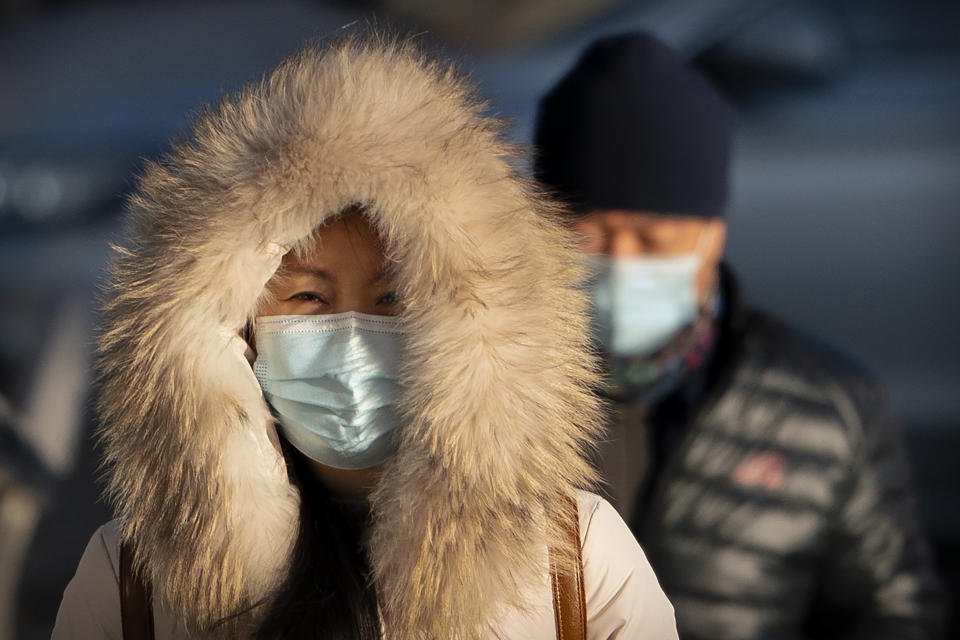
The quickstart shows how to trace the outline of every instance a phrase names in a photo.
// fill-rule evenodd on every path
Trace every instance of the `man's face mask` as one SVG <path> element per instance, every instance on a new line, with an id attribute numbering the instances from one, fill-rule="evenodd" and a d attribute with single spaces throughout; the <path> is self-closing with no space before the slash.
<path id="1" fill-rule="evenodd" d="M 602 348 L 615 356 L 634 357 L 650 355 L 667 344 L 676 334 L 694 321 L 698 312 L 697 274 L 703 261 L 702 255 L 705 234 L 702 230 L 696 248 L 692 254 L 638 256 L 613 258 L 603 255 L 593 257 L 594 271 L 591 288 L 596 336 Z"/>
<path id="2" fill-rule="evenodd" d="M 399 387 L 397 379 L 401 335 L 398 318 L 363 314 L 351 311 L 342 314 L 273 316 L 258 318 L 255 329 L 257 352 L 254 371 L 266 398 L 279 416 L 280 428 L 287 440 L 305 455 L 321 464 L 341 469 L 363 469 L 379 465 L 393 452 L 392 431 L 399 425 L 394 403 Z"/>

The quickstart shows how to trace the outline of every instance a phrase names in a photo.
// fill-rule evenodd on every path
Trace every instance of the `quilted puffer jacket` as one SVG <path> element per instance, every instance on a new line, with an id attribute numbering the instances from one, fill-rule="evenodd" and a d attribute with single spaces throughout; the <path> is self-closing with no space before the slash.
<path id="1" fill-rule="evenodd" d="M 648 420 L 656 442 L 673 441 L 649 491 L 641 495 L 631 523 L 676 610 L 681 639 L 818 638 L 924 639 L 941 637 L 945 626 L 943 603 L 928 548 L 918 523 L 906 455 L 896 424 L 878 388 L 858 366 L 764 314 L 742 308 L 731 273 L 724 272 L 725 307 L 717 350 L 701 380 L 652 408 Z"/>

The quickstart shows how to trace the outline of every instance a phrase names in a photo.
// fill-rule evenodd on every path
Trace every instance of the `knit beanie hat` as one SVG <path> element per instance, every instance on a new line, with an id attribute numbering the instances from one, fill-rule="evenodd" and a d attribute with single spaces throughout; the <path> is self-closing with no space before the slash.
<path id="1" fill-rule="evenodd" d="M 711 84 L 667 46 L 648 34 L 636 33 L 601 39 L 593 43 L 574 66 L 540 102 L 535 132 L 535 172 L 538 179 L 579 210 L 616 209 L 711 217 L 723 216 L 728 190 L 728 166 L 733 116 L 732 108 Z"/>

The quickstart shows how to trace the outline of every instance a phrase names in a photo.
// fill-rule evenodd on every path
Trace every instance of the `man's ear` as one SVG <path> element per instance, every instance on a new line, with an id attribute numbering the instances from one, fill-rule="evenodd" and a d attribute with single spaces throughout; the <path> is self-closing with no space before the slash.
<path id="1" fill-rule="evenodd" d="M 719 264 L 722 259 L 725 245 L 726 231 L 726 223 L 720 218 L 708 221 L 702 232 L 701 258 L 702 262 L 698 271 L 696 284 L 701 303 L 705 300 L 714 287 L 718 286 Z"/>
<path id="2" fill-rule="evenodd" d="M 722 260 L 725 247 L 726 235 L 726 222 L 720 218 L 716 218 L 710 221 L 711 228 L 710 239 L 710 245 L 708 251 L 709 258 L 713 264 L 718 264 Z"/>

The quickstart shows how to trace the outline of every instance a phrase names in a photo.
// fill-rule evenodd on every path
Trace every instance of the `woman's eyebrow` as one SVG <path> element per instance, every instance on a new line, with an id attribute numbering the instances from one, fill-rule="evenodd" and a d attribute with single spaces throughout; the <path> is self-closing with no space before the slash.
<path id="1" fill-rule="evenodd" d="M 312 268 L 304 266 L 293 266 L 288 268 L 285 270 L 289 273 L 305 274 L 323 280 L 330 282 L 335 282 L 336 278 L 334 274 L 329 273 L 321 269 Z"/>
<path id="2" fill-rule="evenodd" d="M 385 269 L 381 269 L 374 274 L 371 278 L 369 284 L 380 284 L 386 281 L 390 281 L 390 275 Z"/>

